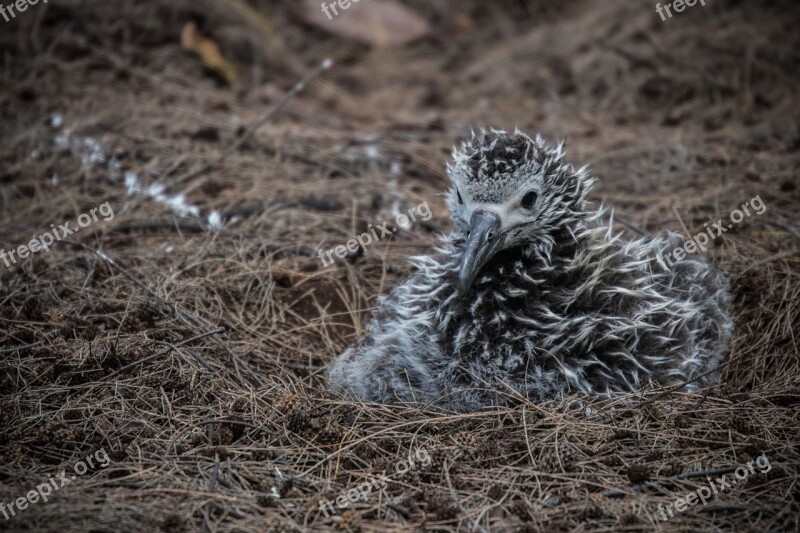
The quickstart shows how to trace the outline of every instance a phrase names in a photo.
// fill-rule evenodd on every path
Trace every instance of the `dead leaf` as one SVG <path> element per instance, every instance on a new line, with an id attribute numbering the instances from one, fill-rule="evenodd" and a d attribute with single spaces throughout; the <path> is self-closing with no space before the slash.
<path id="1" fill-rule="evenodd" d="M 394 0 L 340 0 L 327 0 L 323 3 L 327 8 L 327 14 L 321 9 L 320 0 L 304 0 L 303 9 L 303 16 L 308 23 L 340 36 L 353 39 L 377 46 L 401 46 L 411 42 L 429 33 L 431 27 L 420 15 Z M 343 9 L 343 5 L 348 7 Z"/>
<path id="2" fill-rule="evenodd" d="M 222 78 L 227 84 L 232 85 L 236 77 L 234 67 L 223 58 L 216 43 L 211 39 L 200 34 L 194 22 L 189 22 L 182 27 L 181 36 L 181 46 L 185 49 L 194 53 L 200 58 L 204 65 Z"/>
<path id="3" fill-rule="evenodd" d="M 475 26 L 474 21 L 464 12 L 462 11 L 457 13 L 451 23 L 451 29 L 456 37 L 459 37 L 473 30 Z"/>

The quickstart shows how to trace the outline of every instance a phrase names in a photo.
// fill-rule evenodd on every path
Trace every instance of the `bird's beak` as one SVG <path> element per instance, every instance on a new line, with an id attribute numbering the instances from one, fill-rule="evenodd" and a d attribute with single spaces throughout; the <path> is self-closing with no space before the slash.
<path id="1" fill-rule="evenodd" d="M 500 215 L 492 211 L 484 209 L 478 209 L 472 215 L 470 221 L 470 231 L 466 248 L 462 260 L 458 281 L 458 288 L 460 296 L 464 296 L 479 272 L 492 257 L 501 249 L 505 236 L 501 233 L 502 223 Z"/>

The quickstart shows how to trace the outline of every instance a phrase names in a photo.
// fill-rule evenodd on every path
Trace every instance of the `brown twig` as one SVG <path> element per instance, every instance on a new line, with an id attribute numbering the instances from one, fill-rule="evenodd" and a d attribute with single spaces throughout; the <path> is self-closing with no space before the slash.
<path id="1" fill-rule="evenodd" d="M 188 181 L 206 172 L 223 161 L 242 146 L 258 129 L 285 107 L 288 102 L 307 87 L 309 83 L 333 66 L 333 60 L 326 59 L 310 72 L 300 81 L 277 103 L 260 117 L 242 134 L 228 146 L 215 158 L 194 171 L 190 171 L 174 179 L 175 183 L 180 183 Z"/>
<path id="2" fill-rule="evenodd" d="M 708 476 L 722 475 L 734 472 L 740 466 L 715 468 L 695 471 L 684 472 L 670 477 L 664 480 L 650 481 L 633 485 L 629 488 L 633 491 L 638 492 L 650 488 L 654 488 L 668 486 L 676 481 Z M 630 493 L 622 489 L 609 489 L 602 492 L 605 497 L 622 497 Z"/>

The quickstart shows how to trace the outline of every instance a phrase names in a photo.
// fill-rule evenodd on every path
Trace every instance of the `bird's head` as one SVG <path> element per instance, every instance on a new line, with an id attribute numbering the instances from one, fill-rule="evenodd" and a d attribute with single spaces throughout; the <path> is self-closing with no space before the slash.
<path id="1" fill-rule="evenodd" d="M 585 197 L 593 181 L 583 169 L 577 169 L 563 162 L 563 143 L 553 148 L 546 146 L 540 135 L 533 139 L 518 130 L 512 134 L 496 130 L 488 130 L 476 135 L 453 151 L 453 163 L 446 169 L 453 185 L 447 192 L 446 197 L 457 231 L 464 235 L 464 248 L 458 282 L 459 293 L 465 294 L 482 268 L 498 253 L 504 250 L 537 246 L 548 250 L 558 243 L 554 241 L 584 216 Z"/>

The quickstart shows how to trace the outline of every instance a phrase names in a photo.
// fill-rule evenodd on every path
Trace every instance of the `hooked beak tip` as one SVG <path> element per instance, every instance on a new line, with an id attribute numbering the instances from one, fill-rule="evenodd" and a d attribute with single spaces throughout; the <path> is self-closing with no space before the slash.
<path id="1" fill-rule="evenodd" d="M 502 246 L 503 238 L 501 234 L 502 222 L 500 215 L 487 209 L 478 209 L 471 215 L 469 232 L 458 278 L 458 292 L 461 297 L 465 296 L 472 285 L 478 273 Z"/>

